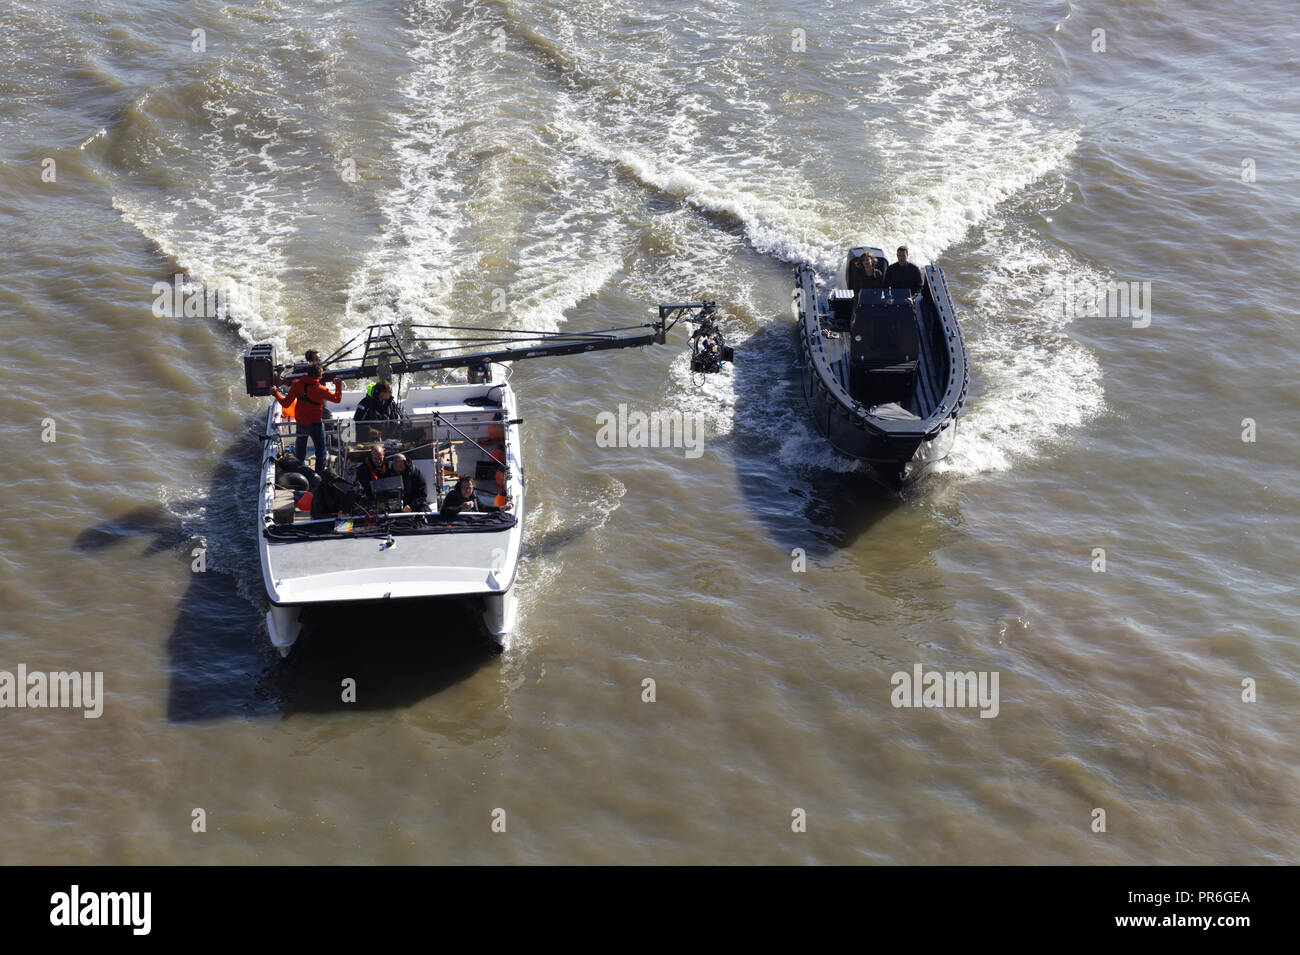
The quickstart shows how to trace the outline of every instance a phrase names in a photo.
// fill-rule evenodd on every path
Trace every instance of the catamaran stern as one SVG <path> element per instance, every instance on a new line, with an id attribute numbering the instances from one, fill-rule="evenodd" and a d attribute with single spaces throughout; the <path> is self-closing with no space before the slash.
<path id="1" fill-rule="evenodd" d="M 282 657 L 287 657 L 292 647 L 302 632 L 301 608 L 297 606 L 272 605 L 266 616 L 266 622 L 270 640 Z"/>

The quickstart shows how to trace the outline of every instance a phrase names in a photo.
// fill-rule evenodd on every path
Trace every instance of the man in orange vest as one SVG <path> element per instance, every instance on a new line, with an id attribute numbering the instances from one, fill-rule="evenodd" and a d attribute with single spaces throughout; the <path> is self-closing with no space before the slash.
<path id="1" fill-rule="evenodd" d="M 323 369 L 319 362 L 314 362 L 303 376 L 296 379 L 285 396 L 273 388 L 273 394 L 282 407 L 287 408 L 296 401 L 294 417 L 298 424 L 295 449 L 295 453 L 299 461 L 305 461 L 308 438 L 313 442 L 316 458 L 316 471 L 321 474 L 325 472 L 326 450 L 322 420 L 323 406 L 326 401 L 337 403 L 341 400 L 342 380 L 333 379 L 333 393 L 321 384 Z"/>
<path id="2" fill-rule="evenodd" d="M 366 457 L 357 466 L 354 478 L 361 498 L 366 501 L 372 501 L 373 495 L 372 482 L 388 477 L 394 476 L 395 472 L 389 460 L 386 460 L 384 446 L 380 443 L 375 443 Z"/>

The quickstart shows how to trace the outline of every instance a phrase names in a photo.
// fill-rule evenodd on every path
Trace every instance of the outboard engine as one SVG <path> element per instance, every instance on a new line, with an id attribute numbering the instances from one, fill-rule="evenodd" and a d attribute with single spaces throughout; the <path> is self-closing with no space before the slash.
<path id="1" fill-rule="evenodd" d="M 852 322 L 851 335 L 849 390 L 852 397 L 868 407 L 892 402 L 903 403 L 912 395 L 915 385 L 919 357 L 918 308 L 911 299 L 887 289 L 864 289 L 860 294 Z"/>

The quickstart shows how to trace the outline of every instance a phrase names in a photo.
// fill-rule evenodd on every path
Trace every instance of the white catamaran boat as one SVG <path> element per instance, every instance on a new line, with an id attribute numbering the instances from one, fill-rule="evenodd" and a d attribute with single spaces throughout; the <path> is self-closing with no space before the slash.
<path id="1" fill-rule="evenodd" d="M 363 387 L 345 390 L 322 423 L 328 453 L 320 475 L 291 455 L 299 426 L 273 396 L 267 413 L 261 460 L 258 524 L 261 569 L 270 605 L 266 620 L 271 643 L 285 656 L 302 634 L 304 608 L 339 603 L 435 598 L 481 599 L 486 630 L 502 645 L 516 623 L 516 598 L 512 591 L 520 555 L 526 500 L 517 399 L 506 379 L 509 361 L 663 343 L 667 332 L 679 320 L 703 322 L 691 342 L 697 352 L 720 345 L 710 302 L 661 306 L 659 322 L 581 334 L 413 325 L 400 336 L 392 325 L 372 326 L 324 360 L 325 378 L 357 382 L 394 377 L 398 412 L 396 419 L 357 420 L 357 407 L 367 393 Z M 370 493 L 361 494 L 354 478 L 377 443 L 389 459 L 400 452 L 422 478 L 428 497 L 411 509 L 400 476 L 368 482 Z M 273 387 L 305 376 L 306 365 L 276 365 L 274 345 L 251 345 L 243 356 L 248 394 L 270 398 Z M 463 476 L 475 479 L 477 506 L 449 517 L 440 514 L 444 500 Z M 416 385 L 410 379 L 425 372 L 466 368 L 468 381 Z"/>

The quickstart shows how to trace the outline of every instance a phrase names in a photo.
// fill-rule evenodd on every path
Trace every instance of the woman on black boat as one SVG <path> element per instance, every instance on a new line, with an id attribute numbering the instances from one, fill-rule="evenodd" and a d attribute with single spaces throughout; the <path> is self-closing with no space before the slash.
<path id="1" fill-rule="evenodd" d="M 853 260 L 848 276 L 849 288 L 855 293 L 865 288 L 880 288 L 883 284 L 884 275 L 879 267 L 875 258 L 870 251 L 865 251 L 857 259 Z"/>

